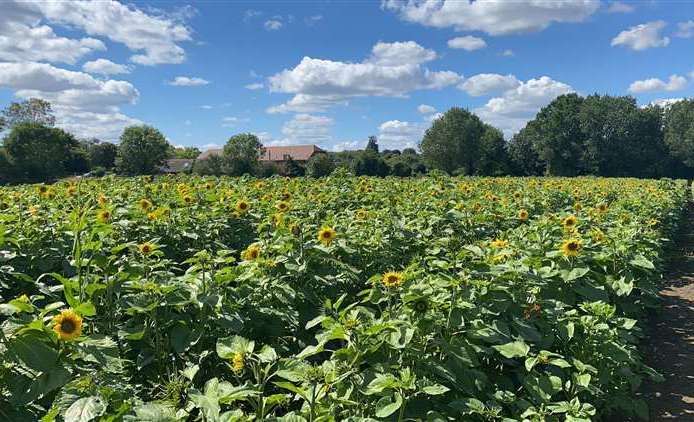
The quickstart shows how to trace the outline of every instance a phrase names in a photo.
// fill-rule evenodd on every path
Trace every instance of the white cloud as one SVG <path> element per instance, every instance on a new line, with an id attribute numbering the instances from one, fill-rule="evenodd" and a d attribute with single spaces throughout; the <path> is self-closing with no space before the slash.
<path id="1" fill-rule="evenodd" d="M 285 137 L 284 139 L 271 141 L 270 145 L 284 145 L 320 143 L 328 142 L 332 140 L 330 133 L 331 128 L 334 123 L 334 119 L 324 116 L 319 116 L 303 113 L 296 115 L 290 120 L 285 123 L 282 128 L 282 133 Z"/>
<path id="2" fill-rule="evenodd" d="M 222 127 L 234 127 L 238 125 L 240 123 L 246 123 L 250 121 L 250 119 L 248 118 L 241 118 L 233 116 L 227 116 L 229 117 L 224 117 L 222 120 Z"/>
<path id="3" fill-rule="evenodd" d="M 281 21 L 272 19 L 265 22 L 264 25 L 265 29 L 269 31 L 273 31 L 278 30 L 282 28 L 283 24 Z"/>
<path id="4" fill-rule="evenodd" d="M 463 49 L 467 51 L 472 51 L 484 48 L 487 46 L 486 42 L 482 39 L 477 37 L 471 36 L 464 36 L 451 39 L 447 43 L 449 48 L 456 49 Z"/>
<path id="5" fill-rule="evenodd" d="M 140 123 L 139 120 L 128 117 L 120 112 L 120 105 L 133 104 L 139 99 L 139 93 L 133 85 L 126 81 L 108 80 L 99 80 L 86 73 L 61 69 L 45 63 L 26 62 L 18 63 L 0 62 L 0 86 L 14 90 L 17 97 L 25 99 L 35 97 L 44 99 L 52 103 L 56 114 L 58 126 L 73 132 L 79 137 L 99 137 L 105 140 L 112 140 L 118 137 L 124 126 Z"/>
<path id="6" fill-rule="evenodd" d="M 252 83 L 244 86 L 246 89 L 253 90 L 258 90 L 263 88 L 265 84 L 261 83 Z"/>
<path id="7" fill-rule="evenodd" d="M 657 99 L 653 101 L 652 101 L 647 105 L 657 106 L 664 107 L 662 108 L 667 108 L 673 104 L 684 100 L 684 98 L 667 98 L 663 99 Z"/>
<path id="8" fill-rule="evenodd" d="M 354 150 L 359 149 L 360 145 L 360 141 L 344 141 L 340 142 L 334 143 L 330 149 L 331 151 L 338 152 L 349 150 Z"/>
<path id="9" fill-rule="evenodd" d="M 379 43 L 374 46 L 371 56 L 362 62 L 356 63 L 317 59 L 304 57 L 298 65 L 292 69 L 286 69 L 269 78 L 270 92 L 294 94 L 294 97 L 282 105 L 269 108 L 269 113 L 288 112 L 315 112 L 322 111 L 335 104 L 344 104 L 349 98 L 365 96 L 377 96 L 402 97 L 415 90 L 428 89 L 439 89 L 459 83 L 462 77 L 453 71 L 433 71 L 422 67 L 422 63 L 432 60 L 436 57 L 436 53 L 426 49 L 413 42 L 402 42 L 398 43 Z"/>
<path id="10" fill-rule="evenodd" d="M 633 5 L 629 4 L 619 1 L 614 1 L 608 6 L 607 11 L 609 13 L 630 13 L 634 11 L 635 9 Z"/>
<path id="11" fill-rule="evenodd" d="M 503 95 L 491 99 L 482 107 L 473 110 L 482 120 L 502 130 L 507 137 L 520 130 L 528 120 L 532 119 L 539 110 L 557 97 L 574 91 L 571 86 L 554 80 L 547 76 L 542 77 L 524 82 L 514 89 L 506 91 Z"/>
<path id="12" fill-rule="evenodd" d="M 694 37 L 694 20 L 688 20 L 690 21 L 682 22 L 678 23 L 678 30 L 675 34 L 675 36 L 683 38 L 690 38 Z"/>
<path id="13" fill-rule="evenodd" d="M 42 61 L 56 63 L 64 63 L 73 64 L 82 57 L 96 51 L 102 51 L 107 49 L 102 41 L 92 38 L 71 39 L 57 36 L 51 27 L 44 25 L 31 25 L 20 22 L 7 22 L 0 26 L 0 60 L 13 61 Z"/>
<path id="14" fill-rule="evenodd" d="M 661 36 L 661 31 L 667 24 L 661 20 L 638 25 L 630 28 L 619 33 L 611 42 L 611 46 L 624 46 L 636 51 L 659 47 L 666 47 L 670 42 L 669 37 Z"/>
<path id="15" fill-rule="evenodd" d="M 312 15 L 314 16 L 306 17 L 304 20 L 305 24 L 308 26 L 312 26 L 323 19 L 323 16 L 321 15 Z"/>
<path id="16" fill-rule="evenodd" d="M 178 76 L 173 80 L 168 82 L 169 85 L 176 86 L 200 86 L 209 84 L 210 82 L 204 79 L 197 77 Z"/>
<path id="17" fill-rule="evenodd" d="M 499 35 L 530 32 L 543 30 L 554 22 L 581 22 L 594 13 L 600 6 L 600 0 L 562 0 L 548 1 L 544 0 L 494 1 L 428 0 L 424 1 L 382 0 L 382 8 L 396 12 L 404 20 L 438 28 L 451 27 L 459 31 L 482 31 L 492 35 Z"/>
<path id="18" fill-rule="evenodd" d="M 215 108 L 211 105 L 201 105 L 200 108 L 202 109 L 209 110 Z"/>
<path id="19" fill-rule="evenodd" d="M 3 3 L 3 15 L 0 19 L 0 32 L 7 34 L 7 29 L 18 22 L 35 27 L 42 19 L 53 25 L 60 25 L 81 30 L 90 36 L 107 38 L 112 41 L 126 45 L 129 49 L 138 53 L 130 57 L 131 62 L 143 65 L 152 65 L 170 63 L 182 63 L 185 59 L 185 51 L 178 43 L 192 40 L 191 31 L 181 20 L 191 15 L 184 13 L 165 14 L 158 12 L 148 13 L 132 5 L 128 5 L 112 0 L 103 1 L 59 2 L 34 2 L 10 1 Z M 41 29 L 44 33 L 43 41 L 66 44 L 85 43 L 88 49 L 95 49 L 96 43 L 90 39 L 74 40 L 67 40 L 57 37 L 46 29 Z M 78 56 L 84 51 L 84 45 L 75 51 L 63 51 L 59 54 L 74 54 Z"/>
<path id="20" fill-rule="evenodd" d="M 432 122 L 442 117 L 443 117 L 444 113 L 438 112 L 436 113 L 435 113 L 425 117 L 427 121 Z"/>
<path id="21" fill-rule="evenodd" d="M 244 16 L 243 20 L 246 22 L 247 22 L 254 18 L 263 14 L 261 11 L 255 10 L 247 10 L 244 12 Z"/>
<path id="22" fill-rule="evenodd" d="M 520 86 L 520 82 L 514 75 L 508 74 L 509 75 L 491 74 L 484 73 L 472 76 L 459 85 L 459 88 L 472 96 L 482 96 L 506 91 Z"/>
<path id="23" fill-rule="evenodd" d="M 505 49 L 501 54 L 502 56 L 507 57 L 512 57 L 516 54 L 510 49 Z"/>
<path id="24" fill-rule="evenodd" d="M 379 127 L 379 134 L 378 138 L 381 149 L 392 149 L 415 148 L 422 138 L 428 126 L 422 123 L 418 123 L 396 120 L 391 120 L 382 123 Z"/>
<path id="25" fill-rule="evenodd" d="M 657 78 L 652 78 L 633 82 L 629 87 L 628 91 L 635 94 L 648 92 L 669 91 L 676 91 L 684 89 L 687 85 L 687 81 L 685 77 L 677 75 L 671 75 L 667 82 Z"/>
<path id="26" fill-rule="evenodd" d="M 417 107 L 418 112 L 422 114 L 428 114 L 435 113 L 437 109 L 432 106 L 424 104 L 422 104 Z"/>
<path id="27" fill-rule="evenodd" d="M 100 58 L 93 61 L 89 61 L 83 64 L 82 69 L 86 72 L 96 74 L 106 75 L 119 74 L 125 74 L 130 73 L 131 70 L 129 66 L 124 65 L 115 63 L 106 59 Z"/>

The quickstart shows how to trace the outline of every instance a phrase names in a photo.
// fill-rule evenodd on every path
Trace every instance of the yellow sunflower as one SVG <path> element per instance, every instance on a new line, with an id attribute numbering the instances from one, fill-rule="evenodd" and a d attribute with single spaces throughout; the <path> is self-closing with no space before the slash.
<path id="1" fill-rule="evenodd" d="M 141 210 L 146 212 L 147 211 L 153 206 L 152 202 L 149 200 L 145 198 L 138 200 L 138 205 Z"/>
<path id="2" fill-rule="evenodd" d="M 283 212 L 287 211 L 289 209 L 289 205 L 287 202 L 283 201 L 278 201 L 275 206 L 278 211 Z"/>
<path id="3" fill-rule="evenodd" d="M 244 353 L 237 352 L 233 355 L 232 362 L 232 368 L 234 372 L 239 372 L 243 370 L 245 363 Z"/>
<path id="4" fill-rule="evenodd" d="M 102 223 L 106 223 L 110 221 L 112 216 L 110 211 L 105 209 L 104 209 L 97 211 L 97 220 Z"/>
<path id="5" fill-rule="evenodd" d="M 528 219 L 529 215 L 528 211 L 524 209 L 522 209 L 518 212 L 518 216 L 519 220 L 524 221 L 525 221 Z"/>
<path id="6" fill-rule="evenodd" d="M 578 221 L 577 217 L 573 215 L 568 215 L 562 222 L 563 226 L 568 229 L 572 229 L 577 225 Z"/>
<path id="7" fill-rule="evenodd" d="M 138 244 L 138 248 L 141 254 L 146 256 L 152 253 L 156 248 L 156 246 L 149 242 L 146 242 L 139 245 Z"/>
<path id="8" fill-rule="evenodd" d="M 236 210 L 239 214 L 243 214 L 247 212 L 250 207 L 250 205 L 244 200 L 239 200 L 236 204 L 235 208 Z"/>
<path id="9" fill-rule="evenodd" d="M 260 246 L 256 244 L 253 244 L 249 246 L 242 252 L 242 258 L 246 261 L 251 261 L 255 260 L 260 257 L 261 250 Z"/>
<path id="10" fill-rule="evenodd" d="M 383 285 L 389 288 L 394 288 L 398 287 L 403 284 L 404 279 L 402 273 L 398 272 L 394 272 L 390 271 L 392 272 L 387 272 L 383 275 L 382 280 Z"/>
<path id="11" fill-rule="evenodd" d="M 577 239 L 569 239 L 564 241 L 561 247 L 562 254 L 567 257 L 574 257 L 578 255 L 582 247 L 581 245 L 581 241 Z"/>
<path id="12" fill-rule="evenodd" d="M 508 246 L 509 242 L 505 240 L 500 239 L 496 239 L 489 244 L 494 248 L 499 248 L 497 249 L 505 248 Z"/>
<path id="13" fill-rule="evenodd" d="M 83 322 L 81 317 L 71 309 L 63 310 L 53 318 L 53 329 L 57 334 L 59 336 L 60 340 L 69 341 L 76 339 L 81 335 Z"/>
<path id="14" fill-rule="evenodd" d="M 318 236 L 318 240 L 326 246 L 329 246 L 336 237 L 337 235 L 336 231 L 331 227 L 325 226 L 319 230 Z"/>

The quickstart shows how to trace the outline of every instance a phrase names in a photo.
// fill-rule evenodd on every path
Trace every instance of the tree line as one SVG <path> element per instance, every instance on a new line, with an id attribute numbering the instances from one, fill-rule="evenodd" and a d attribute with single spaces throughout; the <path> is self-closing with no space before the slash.
<path id="1" fill-rule="evenodd" d="M 50 181 L 61 177 L 89 172 L 97 176 L 110 172 L 126 175 L 152 174 L 160 171 L 168 158 L 192 159 L 194 164 L 185 171 L 206 175 L 305 176 L 319 177 L 328 175 L 337 169 L 356 175 L 404 177 L 422 175 L 434 170 L 456 175 L 505 176 L 569 176 L 588 175 L 622 177 L 657 177 L 694 178 L 694 99 L 681 100 L 665 107 L 654 105 L 640 108 L 633 97 L 567 94 L 560 96 L 539 111 L 536 116 L 507 142 L 500 130 L 486 123 L 466 109 L 453 107 L 433 122 L 419 143 L 420 152 L 412 148 L 379 151 L 378 138 L 371 136 L 363 150 L 316 154 L 303 165 L 291 159 L 281 163 L 260 161 L 263 147 L 257 136 L 247 133 L 231 136 L 219 155 L 210 155 L 206 160 L 196 160 L 201 151 L 193 147 L 173 147 L 157 128 L 145 125 L 126 127 L 116 144 L 95 139 L 79 140 L 67 131 L 55 127 L 55 119 L 50 103 L 39 98 L 11 104 L 0 112 L 0 132 L 6 132 L 0 147 L 0 183 Z"/>

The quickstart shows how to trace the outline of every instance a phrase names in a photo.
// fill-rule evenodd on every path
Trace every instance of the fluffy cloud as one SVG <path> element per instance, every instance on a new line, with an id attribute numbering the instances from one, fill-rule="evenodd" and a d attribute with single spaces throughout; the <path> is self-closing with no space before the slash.
<path id="1" fill-rule="evenodd" d="M 416 123 L 397 120 L 391 120 L 382 123 L 379 127 L 379 144 L 382 149 L 392 149 L 415 148 L 423 136 L 428 126 L 422 123 Z"/>
<path id="2" fill-rule="evenodd" d="M 281 21 L 272 19 L 272 20 L 265 21 L 264 26 L 265 29 L 269 31 L 273 31 L 278 30 L 282 28 L 283 24 Z"/>
<path id="3" fill-rule="evenodd" d="M 595 12 L 600 6 L 600 0 L 554 0 L 493 1 L 483 0 L 474 1 L 448 0 L 425 0 L 421 1 L 403 0 L 382 0 L 382 8 L 398 13 L 403 20 L 437 28 L 452 27 L 459 31 L 482 31 L 492 35 L 499 35 L 530 32 L 543 30 L 554 22 L 580 22 Z"/>
<path id="4" fill-rule="evenodd" d="M 431 114 L 436 112 L 436 108 L 435 108 L 432 106 L 424 104 L 422 104 L 417 107 L 418 112 L 422 114 Z"/>
<path id="5" fill-rule="evenodd" d="M 95 51 L 102 51 L 106 49 L 103 42 L 94 38 L 71 39 L 57 36 L 51 27 L 44 25 L 33 26 L 20 22 L 7 22 L 0 27 L 0 60 L 13 61 L 43 61 L 55 63 L 64 63 L 73 64 L 82 57 Z"/>
<path id="6" fill-rule="evenodd" d="M 659 106 L 665 108 L 667 108 L 673 104 L 684 100 L 684 98 L 666 98 L 662 99 L 657 99 L 649 103 L 648 105 Z"/>
<path id="7" fill-rule="evenodd" d="M 633 5 L 627 4 L 620 1 L 614 1 L 608 6 L 607 11 L 609 13 L 630 13 L 634 11 L 635 9 Z"/>
<path id="8" fill-rule="evenodd" d="M 14 90 L 17 97 L 24 98 L 38 97 L 50 101 L 54 107 L 59 126 L 74 132 L 77 136 L 84 137 L 98 136 L 106 140 L 116 139 L 124 126 L 140 122 L 120 113 L 120 106 L 135 103 L 140 95 L 133 85 L 126 81 L 108 80 L 99 80 L 86 73 L 61 69 L 48 64 L 31 62 L 13 63 L 0 62 L 0 86 Z"/>
<path id="9" fill-rule="evenodd" d="M 621 32 L 611 41 L 611 46 L 624 46 L 636 51 L 639 51 L 651 48 L 662 47 L 669 45 L 670 41 L 669 37 L 662 36 L 660 32 L 667 24 L 663 21 L 655 21 L 635 26 Z"/>
<path id="10" fill-rule="evenodd" d="M 690 21 L 682 22 L 678 23 L 678 30 L 675 34 L 675 36 L 683 38 L 690 38 L 694 37 L 694 20 L 688 20 Z"/>
<path id="11" fill-rule="evenodd" d="M 82 69 L 86 72 L 96 74 L 106 75 L 119 74 L 125 74 L 130 73 L 131 69 L 125 65 L 118 64 L 106 59 L 101 58 L 96 60 L 87 62 L 83 64 Z"/>
<path id="12" fill-rule="evenodd" d="M 472 96 L 482 96 L 501 92 L 518 87 L 520 85 L 520 81 L 513 75 L 487 74 L 478 74 L 467 79 L 458 87 Z"/>
<path id="13" fill-rule="evenodd" d="M 687 85 L 687 81 L 685 77 L 677 75 L 671 75 L 667 82 L 657 78 L 652 78 L 633 82 L 629 87 L 628 91 L 635 94 L 648 92 L 669 91 L 676 91 L 684 89 Z"/>
<path id="14" fill-rule="evenodd" d="M 235 127 L 240 123 L 246 123 L 250 121 L 250 119 L 248 118 L 242 118 L 234 116 L 227 116 L 229 117 L 224 117 L 222 120 L 222 127 Z"/>
<path id="15" fill-rule="evenodd" d="M 210 82 L 204 79 L 197 77 L 178 76 L 173 80 L 168 82 L 169 85 L 176 86 L 200 86 L 209 84 Z"/>
<path id="16" fill-rule="evenodd" d="M 454 38 L 448 41 L 448 47 L 454 49 L 463 49 L 467 51 L 472 51 L 484 48 L 487 46 L 486 42 L 482 39 L 477 37 L 471 36 L 465 36 L 461 37 Z"/>
<path id="17" fill-rule="evenodd" d="M 531 79 L 522 83 L 514 89 L 506 91 L 503 95 L 491 99 L 483 106 L 473 111 L 484 121 L 502 130 L 507 137 L 520 130 L 528 120 L 532 119 L 539 110 L 558 96 L 575 91 L 571 86 L 554 80 L 546 75 L 536 79 Z"/>
<path id="18" fill-rule="evenodd" d="M 335 104 L 344 104 L 349 98 L 365 96 L 382 96 L 399 97 L 407 95 L 411 91 L 423 89 L 439 89 L 459 83 L 462 77 L 453 71 L 433 71 L 422 67 L 422 63 L 432 60 L 436 57 L 436 53 L 426 49 L 413 42 L 400 42 L 396 43 L 378 43 L 373 47 L 371 56 L 359 63 L 342 62 L 304 57 L 298 65 L 292 69 L 286 69 L 268 79 L 271 92 L 295 94 L 287 103 L 267 109 L 269 113 L 286 112 L 313 112 L 322 111 Z"/>
<path id="19" fill-rule="evenodd" d="M 253 90 L 258 90 L 263 88 L 265 84 L 261 83 L 251 83 L 244 86 L 246 89 Z"/>
<path id="20" fill-rule="evenodd" d="M 281 140 L 270 141 L 270 145 L 287 145 L 313 143 L 314 144 L 328 142 L 333 139 L 330 134 L 331 127 L 334 123 L 334 119 L 324 116 L 319 116 L 302 113 L 296 115 L 290 120 L 285 123 L 282 128 L 282 134 L 286 137 Z"/>

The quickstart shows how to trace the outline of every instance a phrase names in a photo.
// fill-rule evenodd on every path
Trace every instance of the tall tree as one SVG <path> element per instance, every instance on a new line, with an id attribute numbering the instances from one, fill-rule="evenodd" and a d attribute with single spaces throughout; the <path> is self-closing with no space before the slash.
<path id="1" fill-rule="evenodd" d="M 496 176 L 507 174 L 509 170 L 508 157 L 505 140 L 501 131 L 488 125 L 487 126 L 480 141 L 479 150 L 479 159 L 475 166 L 475 173 L 479 175 Z"/>
<path id="2" fill-rule="evenodd" d="M 371 151 L 377 153 L 379 152 L 379 147 L 377 141 L 377 137 L 375 136 L 369 136 L 367 144 L 365 150 L 367 151 Z"/>
<path id="3" fill-rule="evenodd" d="M 686 165 L 689 169 L 694 170 L 694 98 L 677 102 L 669 106 L 665 113 L 664 122 L 664 139 L 671 155 Z"/>
<path id="4" fill-rule="evenodd" d="M 427 130 L 420 144 L 420 149 L 425 160 L 430 166 L 451 173 L 457 170 L 469 175 L 475 172 L 480 153 L 480 142 L 488 126 L 483 123 L 477 116 L 462 108 L 454 107 L 449 110 L 440 118 L 434 121 L 432 126 Z"/>
<path id="5" fill-rule="evenodd" d="M 232 136 L 225 145 L 223 151 L 223 155 L 227 172 L 231 175 L 236 176 L 240 176 L 244 174 L 254 174 L 258 167 L 259 160 L 263 152 L 263 147 L 259 139 L 256 135 L 249 133 L 245 133 Z"/>
<path id="6" fill-rule="evenodd" d="M 533 147 L 531 136 L 532 129 L 530 129 L 526 126 L 513 136 L 507 146 L 511 173 L 518 176 L 538 176 L 544 174 L 546 166 L 540 159 Z"/>
<path id="7" fill-rule="evenodd" d="M 98 141 L 87 145 L 87 150 L 90 162 L 93 167 L 102 167 L 105 169 L 110 169 L 115 167 L 116 159 L 118 152 L 118 146 L 109 142 L 103 142 L 96 140 Z"/>
<path id="8" fill-rule="evenodd" d="M 185 159 L 195 159 L 202 153 L 199 149 L 195 147 L 175 147 L 171 146 L 168 154 L 168 158 Z"/>
<path id="9" fill-rule="evenodd" d="M 139 126 L 131 126 L 126 128 L 120 138 L 116 160 L 116 164 L 119 172 L 130 175 L 147 174 L 152 174 L 156 172 L 159 166 L 161 166 L 166 158 L 169 145 L 164 136 L 160 131 L 153 127 L 145 125 Z"/>
<path id="10" fill-rule="evenodd" d="M 3 126 L 10 128 L 22 123 L 35 123 L 47 126 L 53 126 L 55 123 L 55 118 L 50 102 L 37 98 L 31 98 L 21 102 L 13 102 L 1 112 L 2 116 L 0 126 L 1 131 Z"/>
<path id="11" fill-rule="evenodd" d="M 73 170 L 71 161 L 74 157 L 74 150 L 79 148 L 79 142 L 70 134 L 60 129 L 48 127 L 37 123 L 25 123 L 15 124 L 4 140 L 4 147 L 12 162 L 17 175 L 21 180 L 50 180 L 64 175 Z"/>

